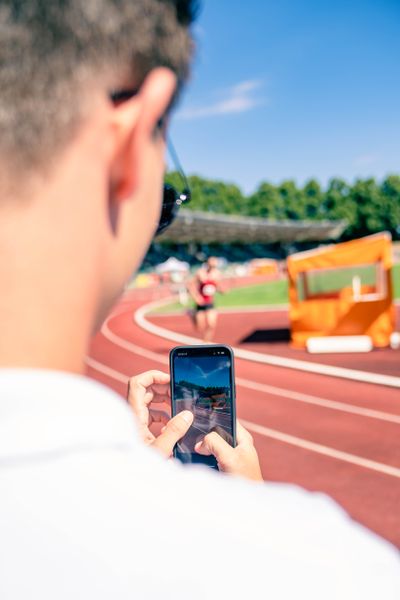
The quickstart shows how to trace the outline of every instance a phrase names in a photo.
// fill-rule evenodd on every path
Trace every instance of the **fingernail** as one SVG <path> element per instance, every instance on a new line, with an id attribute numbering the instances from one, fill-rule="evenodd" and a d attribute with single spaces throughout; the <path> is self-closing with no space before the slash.
<path id="1" fill-rule="evenodd" d="M 186 423 L 191 424 L 193 420 L 193 415 L 190 411 L 186 410 L 179 413 L 180 415 Z"/>

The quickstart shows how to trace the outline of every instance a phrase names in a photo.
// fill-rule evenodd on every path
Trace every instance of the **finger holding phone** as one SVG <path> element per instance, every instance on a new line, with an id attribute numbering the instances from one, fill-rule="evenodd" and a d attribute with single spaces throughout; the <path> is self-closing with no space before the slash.
<path id="1" fill-rule="evenodd" d="M 188 411 L 183 411 L 171 419 L 166 411 L 154 408 L 154 405 L 170 404 L 170 375 L 157 370 L 151 370 L 131 378 L 128 383 L 128 401 L 136 416 L 140 433 L 144 442 L 158 450 L 167 457 L 171 457 L 176 444 L 185 434 L 189 429 L 193 421 L 193 414 Z M 154 423 L 162 423 L 164 427 L 159 435 L 155 436 L 150 429 Z"/>

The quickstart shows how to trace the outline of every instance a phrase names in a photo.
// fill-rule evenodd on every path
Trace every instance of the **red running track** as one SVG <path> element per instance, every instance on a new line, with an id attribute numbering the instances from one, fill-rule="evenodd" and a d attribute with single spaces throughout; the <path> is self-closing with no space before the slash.
<path id="1" fill-rule="evenodd" d="M 239 417 L 250 425 L 260 457 L 264 478 L 270 481 L 292 482 L 311 490 L 327 493 L 341 504 L 354 518 L 400 547 L 400 394 L 398 389 L 340 379 L 236 359 L 236 372 L 239 380 L 237 405 Z M 127 377 L 152 368 L 166 369 L 168 352 L 176 344 L 145 331 L 133 322 L 133 312 L 146 301 L 144 294 L 139 302 L 131 291 L 123 299 L 94 340 L 90 352 L 88 373 L 125 396 Z M 232 343 L 234 336 L 243 326 L 254 325 L 255 313 L 229 313 L 220 316 L 217 335 L 220 342 Z M 193 334 L 189 318 L 159 317 L 153 320 L 165 327 Z M 283 318 L 281 313 L 257 313 L 257 318 L 270 321 Z"/>

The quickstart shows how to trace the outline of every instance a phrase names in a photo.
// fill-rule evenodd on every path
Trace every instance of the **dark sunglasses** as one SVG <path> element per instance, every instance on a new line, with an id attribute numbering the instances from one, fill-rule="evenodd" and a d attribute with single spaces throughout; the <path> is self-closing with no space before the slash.
<path id="1" fill-rule="evenodd" d="M 167 139 L 167 147 L 174 166 L 175 171 L 178 173 L 182 182 L 182 192 L 178 192 L 172 185 L 165 183 L 163 190 L 163 200 L 159 222 L 155 235 L 156 236 L 160 234 L 172 223 L 176 216 L 180 207 L 185 203 L 186 204 L 190 202 L 191 198 L 191 192 L 188 180 L 181 166 L 180 162 L 173 145 L 170 139 Z"/>
<path id="2" fill-rule="evenodd" d="M 183 185 L 182 192 L 178 192 L 171 184 L 164 183 L 163 190 L 163 201 L 159 221 L 154 236 L 157 236 L 166 230 L 176 217 L 179 209 L 183 203 L 189 203 L 191 198 L 191 192 L 188 180 L 184 172 L 174 147 L 170 139 L 167 138 L 166 142 L 170 157 L 171 157 L 175 170 L 180 176 Z M 119 104 L 131 98 L 140 91 L 136 88 L 131 89 L 112 91 L 109 96 L 113 104 Z M 157 128 L 162 131 L 165 131 L 164 123 L 164 119 L 160 119 Z"/>

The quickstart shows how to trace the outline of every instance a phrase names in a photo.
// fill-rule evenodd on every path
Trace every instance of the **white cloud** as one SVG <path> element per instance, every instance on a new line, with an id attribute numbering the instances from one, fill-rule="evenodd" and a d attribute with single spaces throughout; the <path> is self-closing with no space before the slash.
<path id="1" fill-rule="evenodd" d="M 193 360 L 192 365 L 200 372 L 199 377 L 199 378 L 204 379 L 208 379 L 220 371 L 226 369 L 230 367 L 230 361 L 228 360 L 220 360 L 220 361 L 217 367 L 211 371 L 206 372 L 194 361 Z"/>
<path id="2" fill-rule="evenodd" d="M 193 107 L 189 107 L 180 111 L 177 115 L 178 118 L 186 120 L 215 116 L 247 112 L 260 105 L 264 104 L 266 100 L 257 97 L 257 92 L 262 86 L 261 80 L 248 80 L 239 83 L 234 86 L 229 88 L 224 91 L 220 100 L 201 106 Z"/>

